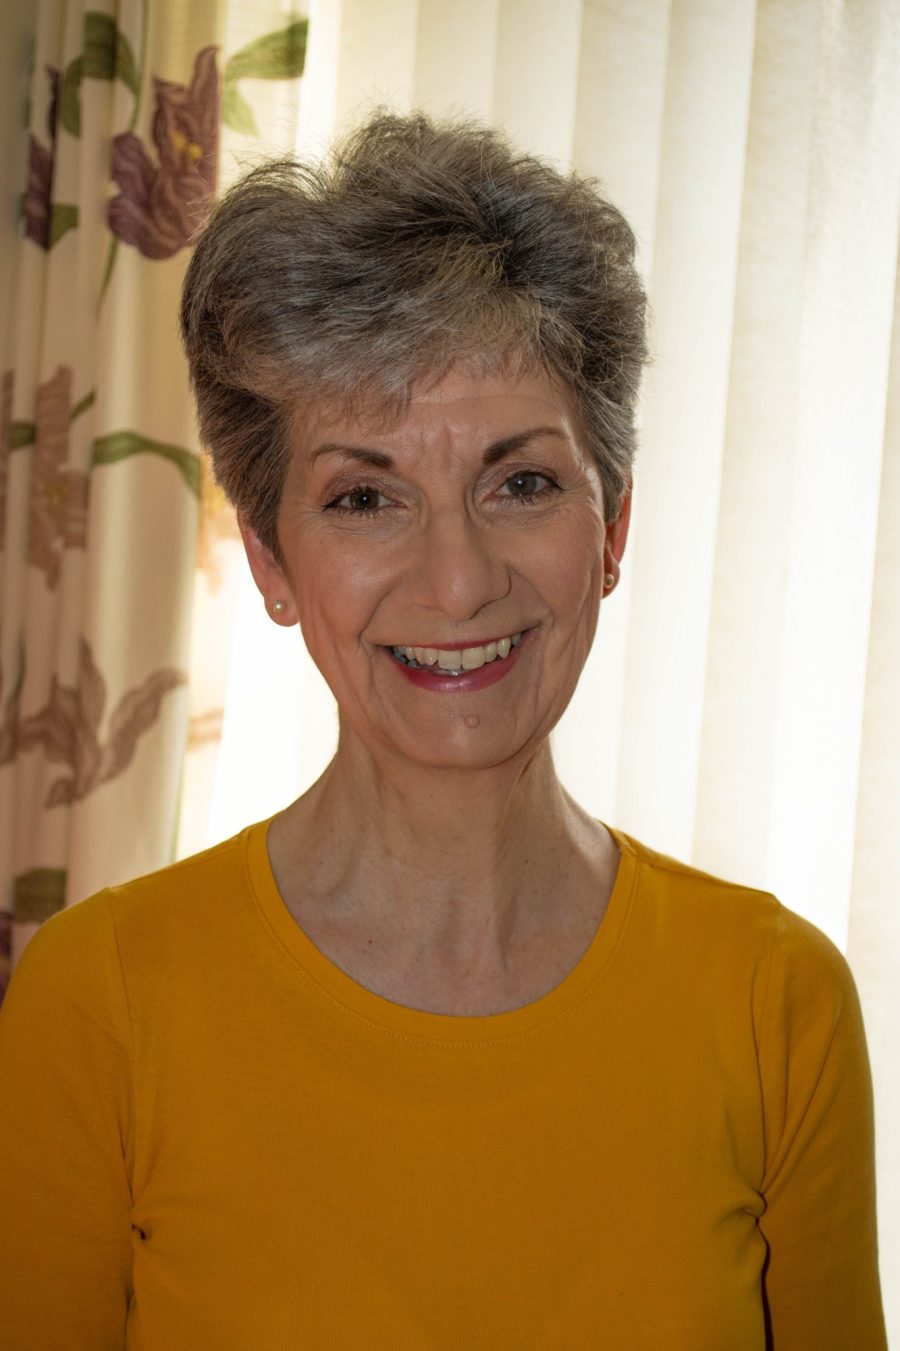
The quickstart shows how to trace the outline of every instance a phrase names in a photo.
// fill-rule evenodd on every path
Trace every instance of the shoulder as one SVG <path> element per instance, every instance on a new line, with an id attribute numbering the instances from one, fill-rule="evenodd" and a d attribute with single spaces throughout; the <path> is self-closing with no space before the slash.
<path id="1" fill-rule="evenodd" d="M 777 932 L 783 907 L 772 893 L 711 873 L 654 849 L 622 831 L 614 830 L 614 835 L 623 853 L 631 856 L 633 862 L 634 890 L 641 912 L 664 931 L 669 941 L 679 935 L 685 942 L 694 941 L 711 945 L 729 938 L 766 948 Z"/>
<path id="2" fill-rule="evenodd" d="M 109 887 L 54 914 L 42 924 L 25 947 L 10 983 L 9 1000 L 15 988 L 37 985 L 44 989 L 58 985 L 70 990 L 110 987 L 120 980 L 123 958 L 140 954 L 147 960 L 183 945 L 193 948 L 244 887 L 248 835 L 264 826 L 255 826 L 205 851 L 121 885 Z"/>
<path id="3" fill-rule="evenodd" d="M 104 892 L 118 917 L 151 908 L 158 913 L 159 906 L 174 909 L 186 904 L 196 909 L 208 898 L 223 895 L 240 886 L 245 876 L 248 845 L 251 836 L 265 828 L 266 823 L 259 823 L 222 842 L 161 869 L 108 889 Z M 80 904 L 91 904 L 93 898 Z"/>
<path id="4" fill-rule="evenodd" d="M 809 1035 L 820 1047 L 829 1043 L 839 1025 L 855 1040 L 863 1040 L 862 1019 L 857 989 L 847 960 L 831 940 L 812 922 L 780 905 L 776 930 L 772 943 L 760 1013 L 762 1036 L 781 1043 L 789 1028 L 796 1047 Z"/>
<path id="5" fill-rule="evenodd" d="M 856 1001 L 856 991 L 847 961 L 836 946 L 815 924 L 790 909 L 773 893 L 712 874 L 658 851 L 619 831 L 614 832 L 621 847 L 633 855 L 635 866 L 635 892 L 643 917 L 657 928 L 660 938 L 684 956 L 692 955 L 698 962 L 725 963 L 734 971 L 738 966 L 754 974 L 754 1004 L 758 1016 L 793 1005 L 827 1016 L 827 1010 L 839 1010 L 847 1000 Z"/>

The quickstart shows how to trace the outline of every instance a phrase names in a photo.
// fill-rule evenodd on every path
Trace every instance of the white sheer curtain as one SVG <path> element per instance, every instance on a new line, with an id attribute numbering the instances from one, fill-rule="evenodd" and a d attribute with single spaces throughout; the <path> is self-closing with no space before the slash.
<path id="1" fill-rule="evenodd" d="M 898 1287 L 886 1274 L 900 1266 L 900 1088 L 897 977 L 900 972 L 900 713 L 900 302 L 896 299 L 900 138 L 900 7 L 877 0 L 555 0 L 314 0 L 298 137 L 301 149 L 316 148 L 375 104 L 475 115 L 505 128 L 519 145 L 596 176 L 635 226 L 652 303 L 654 364 L 647 380 L 632 532 L 620 587 L 605 607 L 600 633 L 578 694 L 554 740 L 560 773 L 585 806 L 656 847 L 710 870 L 769 890 L 818 924 L 847 952 L 861 989 L 873 1058 L 878 1116 L 883 1270 L 889 1321 L 900 1339 Z M 335 722 L 331 699 L 293 637 L 269 626 L 249 585 L 243 598 L 210 838 L 274 810 L 315 779 L 333 749 Z"/>

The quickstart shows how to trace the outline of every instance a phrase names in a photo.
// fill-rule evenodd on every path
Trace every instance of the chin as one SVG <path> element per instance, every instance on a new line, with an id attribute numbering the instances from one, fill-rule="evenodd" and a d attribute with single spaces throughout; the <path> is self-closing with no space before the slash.
<path id="1" fill-rule="evenodd" d="M 410 769 L 457 771 L 491 771 L 514 763 L 525 764 L 548 742 L 549 730 L 535 730 L 524 736 L 511 734 L 508 728 L 492 727 L 486 714 L 471 712 L 458 714 L 449 728 L 444 728 L 440 734 L 412 741 L 405 738 L 389 744 L 394 756 L 409 763 Z"/>

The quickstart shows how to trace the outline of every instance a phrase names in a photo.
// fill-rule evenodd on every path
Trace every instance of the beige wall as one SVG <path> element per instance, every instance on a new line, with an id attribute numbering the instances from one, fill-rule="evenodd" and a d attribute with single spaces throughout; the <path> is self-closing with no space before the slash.
<path id="1" fill-rule="evenodd" d="M 19 203 L 25 180 L 25 144 L 22 125 L 28 90 L 28 62 L 36 19 L 36 5 L 33 0 L 0 0 L 0 338 L 5 346 L 8 335 Z"/>

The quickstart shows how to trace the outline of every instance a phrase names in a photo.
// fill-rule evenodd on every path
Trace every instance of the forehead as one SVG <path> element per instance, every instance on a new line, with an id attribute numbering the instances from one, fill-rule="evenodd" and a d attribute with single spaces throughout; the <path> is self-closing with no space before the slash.
<path id="1" fill-rule="evenodd" d="M 410 404 L 410 415 L 425 418 L 463 416 L 473 413 L 477 417 L 514 416 L 538 405 L 567 420 L 573 414 L 571 399 L 544 373 L 527 374 L 515 378 L 499 375 L 481 376 L 454 369 L 436 383 L 415 387 Z"/>
<path id="2" fill-rule="evenodd" d="M 574 399 L 542 372 L 519 377 L 479 376 L 455 369 L 439 380 L 414 387 L 406 410 L 398 418 L 362 411 L 351 415 L 327 404 L 311 407 L 295 424 L 295 452 L 304 461 L 330 459 L 326 451 L 344 446 L 386 450 L 402 454 L 442 448 L 455 454 L 480 454 L 495 439 L 539 428 L 559 431 L 561 440 L 581 448 Z"/>

